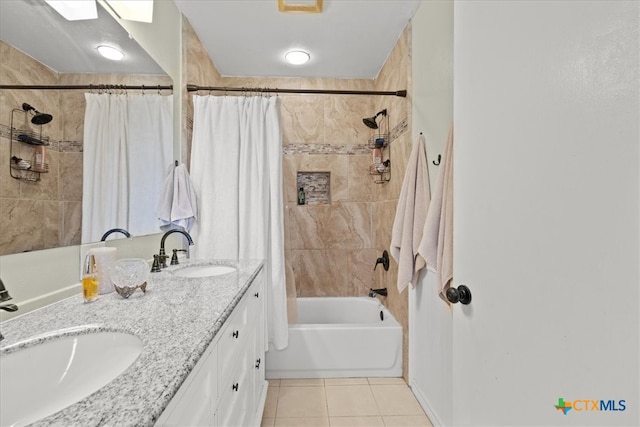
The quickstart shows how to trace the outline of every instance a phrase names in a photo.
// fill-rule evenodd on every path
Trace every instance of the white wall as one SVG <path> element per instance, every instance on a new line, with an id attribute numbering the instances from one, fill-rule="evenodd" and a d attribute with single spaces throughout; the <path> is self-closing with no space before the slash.
<path id="1" fill-rule="evenodd" d="M 413 104 L 412 129 L 414 137 L 422 131 L 425 137 L 431 186 L 435 186 L 439 168 L 431 163 L 443 150 L 451 124 L 453 113 L 453 0 L 439 1 L 423 1 L 412 21 L 412 46 Z M 435 273 L 422 274 L 415 290 L 410 290 L 409 367 L 409 384 L 434 425 L 452 425 L 452 376 L 452 327 L 451 310 L 437 295 Z"/>

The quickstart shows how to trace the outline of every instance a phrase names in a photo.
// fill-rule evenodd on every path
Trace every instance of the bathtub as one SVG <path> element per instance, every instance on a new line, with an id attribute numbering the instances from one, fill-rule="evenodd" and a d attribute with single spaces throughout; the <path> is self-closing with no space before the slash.
<path id="1" fill-rule="evenodd" d="M 377 299 L 365 297 L 316 297 L 314 298 L 298 298 L 298 323 L 289 325 L 289 346 L 283 350 L 269 350 L 266 355 L 266 378 L 326 378 L 349 377 L 402 377 L 402 327 L 386 308 Z"/>

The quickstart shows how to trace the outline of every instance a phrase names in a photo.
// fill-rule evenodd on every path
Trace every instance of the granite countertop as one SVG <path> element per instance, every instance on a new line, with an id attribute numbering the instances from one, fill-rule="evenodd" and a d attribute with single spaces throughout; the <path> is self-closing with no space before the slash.
<path id="1" fill-rule="evenodd" d="M 161 272 L 150 274 L 146 294 L 138 290 L 127 300 L 114 293 L 102 295 L 95 302 L 85 303 L 80 294 L 7 321 L 0 324 L 0 330 L 4 336 L 0 350 L 40 334 L 70 328 L 64 335 L 74 335 L 99 331 L 120 331 L 133 334 L 142 339 L 144 347 L 138 359 L 113 381 L 88 397 L 32 425 L 37 426 L 63 425 L 68 426 L 149 426 L 155 423 L 255 278 L 263 264 L 262 260 L 232 261 L 224 260 L 200 261 L 169 267 Z M 236 272 L 208 278 L 183 278 L 171 275 L 171 271 L 190 265 L 203 265 L 207 264 L 231 265 L 239 268 Z"/>

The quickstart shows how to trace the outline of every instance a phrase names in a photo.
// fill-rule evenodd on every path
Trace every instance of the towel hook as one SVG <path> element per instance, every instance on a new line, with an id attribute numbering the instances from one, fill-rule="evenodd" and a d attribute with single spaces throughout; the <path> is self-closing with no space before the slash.
<path id="1" fill-rule="evenodd" d="M 441 156 L 440 153 L 437 157 L 437 160 L 432 161 L 433 164 L 437 166 L 440 165 L 441 161 Z"/>

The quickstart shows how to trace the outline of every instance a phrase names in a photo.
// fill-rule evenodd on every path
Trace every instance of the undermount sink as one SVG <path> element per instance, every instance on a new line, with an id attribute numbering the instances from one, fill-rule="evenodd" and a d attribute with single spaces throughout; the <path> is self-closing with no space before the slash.
<path id="1" fill-rule="evenodd" d="M 200 265 L 198 266 L 190 266 L 174 271 L 173 274 L 180 277 L 194 278 L 209 277 L 217 276 L 226 274 L 231 273 L 237 271 L 235 267 L 223 265 Z"/>
<path id="2" fill-rule="evenodd" d="M 79 401 L 102 388 L 116 378 L 134 362 L 142 351 L 143 343 L 138 337 L 126 333 L 116 332 L 94 332 L 90 334 L 59 337 L 9 353 L 3 351 L 0 356 L 0 426 L 17 426 L 29 424 L 55 413 Z"/>

